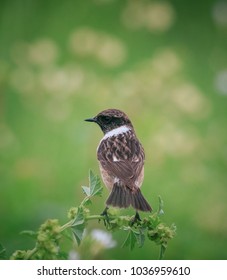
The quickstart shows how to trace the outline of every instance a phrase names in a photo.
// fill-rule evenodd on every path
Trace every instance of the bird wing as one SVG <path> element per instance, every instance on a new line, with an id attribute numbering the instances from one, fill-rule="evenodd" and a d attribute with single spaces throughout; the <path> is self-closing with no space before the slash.
<path id="1" fill-rule="evenodd" d="M 145 157 L 143 147 L 136 138 L 127 138 L 125 137 L 116 141 L 116 138 L 112 139 L 113 138 L 103 140 L 100 144 L 97 152 L 97 156 L 99 161 L 103 168 L 108 174 L 113 176 L 118 179 L 132 189 L 140 187 L 136 185 L 136 181 L 140 176 L 143 170 L 144 162 Z"/>

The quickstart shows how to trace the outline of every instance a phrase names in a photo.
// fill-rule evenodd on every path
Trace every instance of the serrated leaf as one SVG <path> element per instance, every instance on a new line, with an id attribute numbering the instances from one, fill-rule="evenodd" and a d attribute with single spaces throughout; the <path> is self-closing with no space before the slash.
<path id="1" fill-rule="evenodd" d="M 83 209 L 84 208 L 80 207 L 79 206 L 78 211 L 71 226 L 72 228 L 82 224 L 85 222 L 84 219 L 84 214 Z"/>
<path id="2" fill-rule="evenodd" d="M 102 191 L 103 189 L 101 185 L 100 179 L 97 177 L 97 180 L 95 188 L 92 190 L 92 196 L 101 196 L 102 195 Z"/>
<path id="3" fill-rule="evenodd" d="M 135 245 L 135 244 L 137 241 L 136 237 L 132 230 L 129 230 L 128 234 L 122 246 L 123 247 L 128 247 L 132 250 L 134 249 Z"/>
<path id="4" fill-rule="evenodd" d="M 76 240 L 76 241 L 78 245 L 79 246 L 82 240 L 85 227 L 85 224 L 84 223 L 73 227 L 72 230 L 73 235 Z"/>
<path id="5" fill-rule="evenodd" d="M 98 176 L 95 176 L 93 172 L 91 171 L 93 170 L 89 170 L 89 186 L 91 190 L 94 189 L 95 185 L 96 185 L 97 177 Z"/>
<path id="6" fill-rule="evenodd" d="M 90 169 L 89 174 L 89 180 L 90 192 L 90 196 L 92 196 L 101 195 L 102 189 L 101 182 L 98 176 L 95 176 L 93 172 Z"/>
<path id="7" fill-rule="evenodd" d="M 94 174 L 90 169 L 89 171 L 89 187 L 85 186 L 82 186 L 83 191 L 86 196 L 89 197 L 100 195 L 101 195 L 102 191 L 102 189 L 101 182 L 99 177 L 95 175 Z"/>
<path id="8" fill-rule="evenodd" d="M 84 186 L 82 186 L 83 191 L 86 196 L 90 196 L 90 187 Z"/>
<path id="9" fill-rule="evenodd" d="M 129 247 L 131 250 L 134 249 L 136 242 L 138 246 L 140 249 L 144 244 L 145 240 L 145 236 L 144 231 L 146 229 L 140 228 L 137 230 L 130 227 L 125 227 L 122 229 L 127 230 L 128 230 L 128 234 L 122 246 L 123 247 Z"/>
<path id="10" fill-rule="evenodd" d="M 72 231 L 73 235 L 76 240 L 76 241 L 79 246 L 83 237 L 83 233 L 85 228 L 85 222 L 83 208 L 81 207 L 79 207 L 78 210 L 76 217 L 75 217 L 73 222 L 71 226 Z"/>
<path id="11" fill-rule="evenodd" d="M 90 169 L 89 171 L 89 187 L 85 186 L 82 186 L 83 191 L 87 197 L 98 196 L 96 195 L 101 195 L 102 191 L 102 189 L 101 182 L 99 177 L 95 175 L 94 174 Z"/>

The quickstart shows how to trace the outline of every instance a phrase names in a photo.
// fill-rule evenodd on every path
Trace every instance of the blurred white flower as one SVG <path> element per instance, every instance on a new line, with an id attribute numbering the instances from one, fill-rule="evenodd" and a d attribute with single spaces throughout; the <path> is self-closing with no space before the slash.
<path id="1" fill-rule="evenodd" d="M 214 4 L 214 5 L 212 13 L 213 15 L 214 20 L 216 24 L 223 27 L 227 27 L 227 2 L 225 1 L 219 1 Z"/>
<path id="2" fill-rule="evenodd" d="M 45 66 L 49 64 L 53 64 L 57 59 L 59 54 L 58 46 L 57 45 L 53 40 L 49 39 L 38 39 L 38 40 L 31 43 L 29 43 L 21 41 L 15 43 L 11 48 L 11 57 L 13 61 L 17 64 L 22 66 L 25 65 L 31 64 L 32 65 Z"/>
<path id="3" fill-rule="evenodd" d="M 68 260 L 79 260 L 80 258 L 80 256 L 78 252 L 74 250 L 70 250 L 72 251 L 69 251 Z"/>
<path id="4" fill-rule="evenodd" d="M 139 1 L 131 0 L 130 2 L 129 0 L 124 10 L 123 11 L 121 16 L 123 24 L 127 27 L 131 29 L 138 29 L 142 27 L 144 27 L 145 17 L 145 11 L 146 9 L 144 5 L 143 1 Z"/>
<path id="5" fill-rule="evenodd" d="M 152 32 L 162 32 L 166 31 L 171 28 L 175 20 L 175 12 L 172 6 L 169 2 L 165 1 L 160 2 L 158 1 L 152 1 L 152 2 L 141 0 L 142 1 L 133 0 L 128 2 L 125 9 L 123 10 L 122 17 L 123 24 L 127 27 L 133 29 L 145 28 Z"/>
<path id="6" fill-rule="evenodd" d="M 114 80 L 113 85 L 114 94 L 118 95 L 122 98 L 127 98 L 130 96 L 140 96 L 140 101 L 143 96 L 152 100 L 152 105 L 155 102 L 159 102 L 164 99 L 169 99 L 168 89 L 172 79 L 174 79 L 177 75 L 181 69 L 182 62 L 176 52 L 170 48 L 165 48 L 160 50 L 152 56 L 152 58 L 145 60 L 137 64 L 132 71 L 122 72 L 116 80 Z"/>
<path id="7" fill-rule="evenodd" d="M 84 57 L 92 57 L 104 65 L 108 67 L 116 67 L 120 65 L 125 61 L 126 55 L 126 50 L 125 46 L 121 40 L 116 37 L 110 35 L 105 33 L 99 32 L 90 28 L 81 28 L 72 33 L 69 42 L 69 47 L 72 53 Z"/>
<path id="8" fill-rule="evenodd" d="M 95 49 L 96 50 L 98 48 L 99 40 L 100 39 L 99 34 L 94 31 L 93 29 L 85 27 L 81 27 L 73 32 L 70 37 L 69 43 L 69 47 L 72 52 L 78 55 L 84 56 L 93 55 Z"/>
<path id="9" fill-rule="evenodd" d="M 17 64 L 22 66 L 25 65 L 32 64 L 30 65 L 46 66 L 50 64 L 52 64 L 57 60 L 59 53 L 58 47 L 56 43 L 52 40 L 48 38 L 49 39 L 39 39 L 31 43 L 29 43 L 21 41 L 16 42 L 11 48 L 11 57 L 13 61 Z"/>
<path id="10" fill-rule="evenodd" d="M 60 68 L 61 67 L 51 67 L 47 68 L 40 72 L 40 83 L 43 90 L 52 95 L 59 98 L 64 99 L 75 93 L 76 91 L 80 89 L 84 80 L 84 72 L 79 68 L 80 67 L 67 65 Z"/>
<path id="11" fill-rule="evenodd" d="M 181 61 L 176 52 L 174 51 L 170 48 L 167 48 L 163 49 L 158 51 L 160 52 L 157 52 L 151 61 L 151 65 L 153 68 L 155 73 L 157 73 L 164 77 L 173 76 L 181 69 Z"/>
<path id="12" fill-rule="evenodd" d="M 199 138 L 195 130 L 191 129 L 192 130 L 188 131 L 176 126 L 175 124 L 166 122 L 166 124 L 159 130 L 161 131 L 156 131 L 156 133 L 154 137 L 153 138 L 154 143 L 155 141 L 155 146 L 159 146 L 158 150 L 162 153 L 170 154 L 170 155 L 174 157 L 183 156 L 189 155 L 195 152 L 199 145 Z"/>
<path id="13" fill-rule="evenodd" d="M 49 39 L 40 39 L 30 45 L 28 49 L 28 57 L 29 61 L 33 64 L 36 64 L 41 66 L 45 66 L 49 64 L 53 64 L 56 60 L 58 56 L 58 49 L 57 45 L 53 40 Z"/>
<path id="14" fill-rule="evenodd" d="M 195 85 L 187 83 L 185 83 L 181 85 L 172 90 L 172 101 L 176 104 L 179 109 L 186 113 L 191 115 L 192 117 L 199 118 L 207 117 L 209 115 L 211 107 L 209 102 L 207 98 L 203 95 Z"/>
<path id="15" fill-rule="evenodd" d="M 116 241 L 112 239 L 112 235 L 111 234 L 106 232 L 102 230 L 96 229 L 95 229 L 91 231 L 91 235 L 92 239 L 93 239 L 101 244 L 104 248 L 109 248 L 107 249 L 113 248 L 117 245 Z"/>
<path id="16" fill-rule="evenodd" d="M 227 69 L 226 69 L 224 70 L 223 70 L 217 73 L 215 80 L 215 86 L 219 92 L 220 94 L 227 95 Z"/>
<path id="17" fill-rule="evenodd" d="M 119 40 L 115 38 L 111 37 L 107 37 L 102 40 L 101 39 L 99 46 L 96 51 L 96 55 L 99 60 L 106 66 L 112 67 L 116 67 L 120 65 L 125 61 L 126 55 L 126 50 L 122 42 Z"/>
<path id="18" fill-rule="evenodd" d="M 155 2 L 149 4 L 146 9 L 145 18 L 145 26 L 151 31 L 159 31 L 163 32 L 168 30 L 173 25 L 175 18 L 175 13 L 170 3 L 166 2 Z"/>

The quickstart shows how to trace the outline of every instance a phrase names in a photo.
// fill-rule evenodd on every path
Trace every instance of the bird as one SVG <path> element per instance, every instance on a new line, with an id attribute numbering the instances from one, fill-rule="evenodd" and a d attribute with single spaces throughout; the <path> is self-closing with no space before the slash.
<path id="1" fill-rule="evenodd" d="M 152 210 L 150 205 L 144 197 L 140 190 L 144 177 L 144 167 L 145 155 L 143 147 L 137 137 L 132 123 L 128 117 L 123 111 L 116 109 L 106 109 L 97 114 L 95 117 L 84 119 L 88 122 L 93 122 L 99 125 L 104 135 L 99 144 L 97 150 L 97 157 L 99 164 L 100 171 L 102 179 L 105 185 L 110 192 L 109 196 L 106 201 L 106 207 L 102 214 L 103 215 L 108 216 L 107 212 L 110 206 L 114 207 L 123 208 L 133 207 L 136 211 L 135 215 L 132 220 L 132 224 L 141 220 L 138 211 L 151 212 Z"/>

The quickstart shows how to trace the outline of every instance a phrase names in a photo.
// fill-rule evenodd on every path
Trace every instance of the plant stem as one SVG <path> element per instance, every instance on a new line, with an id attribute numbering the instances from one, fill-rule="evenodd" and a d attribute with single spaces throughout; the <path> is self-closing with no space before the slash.
<path id="1" fill-rule="evenodd" d="M 66 229 L 71 227 L 73 223 L 73 220 L 70 220 L 70 221 L 60 227 L 60 232 L 64 231 Z"/>
<path id="2" fill-rule="evenodd" d="M 28 259 L 32 259 L 31 258 L 38 250 L 38 248 L 36 247 L 31 250 L 27 251 L 27 254 L 25 259 L 30 260 Z"/>
<path id="3" fill-rule="evenodd" d="M 106 218 L 102 215 L 92 215 L 87 217 L 86 216 L 86 220 L 96 220 L 96 219 L 100 220 L 104 220 Z"/>
<path id="4" fill-rule="evenodd" d="M 87 216 L 86 219 L 87 221 L 92 220 L 103 220 L 106 218 L 102 215 L 90 215 L 92 216 Z M 61 232 L 65 230 L 66 229 L 71 227 L 74 221 L 75 220 L 71 220 L 65 224 L 61 226 L 60 231 Z"/>

